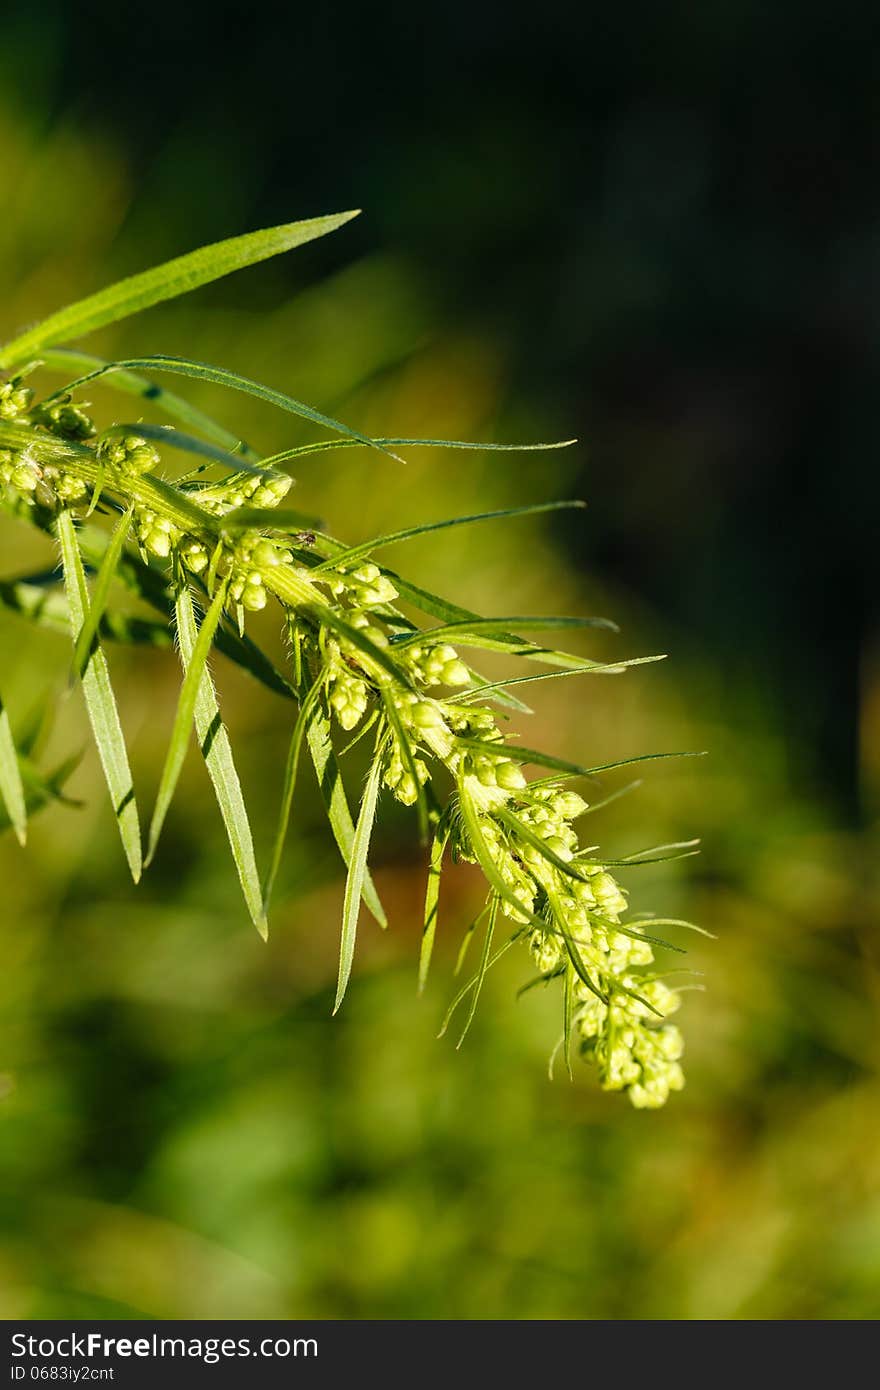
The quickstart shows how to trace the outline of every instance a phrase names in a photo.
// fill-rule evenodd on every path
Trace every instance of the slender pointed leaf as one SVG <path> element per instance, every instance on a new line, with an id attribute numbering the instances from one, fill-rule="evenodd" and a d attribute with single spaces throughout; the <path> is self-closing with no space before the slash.
<path id="1" fill-rule="evenodd" d="M 20 770 L 25 792 L 26 810 L 29 820 L 51 801 L 60 801 L 70 806 L 79 805 L 64 795 L 63 789 L 67 781 L 81 761 L 81 753 L 77 753 L 65 759 L 53 772 L 42 774 L 27 757 L 20 759 Z M 12 827 L 12 821 L 4 805 L 0 801 L 0 832 Z"/>
<path id="2" fill-rule="evenodd" d="M 718 939 L 715 934 L 700 926 L 684 919 L 662 918 L 656 918 L 649 916 L 644 917 L 640 915 L 632 921 L 643 920 L 645 926 L 674 926 L 686 928 L 712 940 Z"/>
<path id="3" fill-rule="evenodd" d="M 73 670 L 78 677 L 82 676 L 106 609 L 111 585 L 116 574 L 118 565 L 133 519 L 133 508 L 129 508 L 122 516 L 114 531 L 100 566 L 92 593 L 88 611 L 75 642 L 73 661 Z"/>
<path id="4" fill-rule="evenodd" d="M 149 832 L 146 865 L 150 864 L 155 854 L 161 832 L 185 759 L 208 657 L 227 596 L 228 578 L 218 589 L 204 618 L 189 657 L 162 774 Z"/>
<path id="5" fill-rule="evenodd" d="M 498 914 L 499 900 L 498 896 L 493 894 L 490 906 L 480 963 L 471 994 L 471 998 L 465 1024 L 456 1046 L 456 1050 L 460 1049 L 464 1042 L 474 1017 L 485 977 L 489 967 L 491 948 Z"/>
<path id="6" fill-rule="evenodd" d="M 271 899 L 287 836 L 297 775 L 302 744 L 323 688 L 321 681 L 316 681 L 302 701 L 291 739 L 285 770 L 280 813 L 270 865 L 262 890 L 263 912 L 268 916 Z"/>
<path id="7" fill-rule="evenodd" d="M 351 972 L 371 835 L 377 806 L 382 772 L 383 746 L 378 747 L 367 779 L 353 840 L 344 898 L 343 920 L 337 990 L 333 1010 L 334 1015 L 339 1010 L 344 998 Z"/>
<path id="8" fill-rule="evenodd" d="M 410 437 L 373 437 L 370 442 L 374 447 L 387 448 L 410 447 L 431 447 L 486 452 L 525 452 L 554 450 L 569 447 L 577 443 L 576 439 L 549 442 L 519 443 L 514 444 L 464 441 Z M 338 438 L 310 443 L 285 450 L 268 457 L 264 461 L 267 466 L 277 467 L 286 462 L 306 456 L 349 447 L 367 447 L 366 440 Z"/>
<path id="9" fill-rule="evenodd" d="M 446 625 L 479 623 L 484 621 L 480 616 L 412 583 L 392 570 L 384 569 L 384 573 L 392 580 L 402 599 L 412 604 L 422 612 L 438 618 Z M 510 653 L 511 647 L 520 648 L 512 653 L 529 660 L 536 660 L 544 664 L 580 669 L 584 664 L 584 658 L 567 653 L 543 648 L 509 633 L 503 633 L 497 638 L 503 644 L 496 649 Z M 488 638 L 482 645 L 485 649 L 496 650 Z M 512 707 L 522 708 L 521 702 L 513 701 L 511 696 Z M 419 637 L 428 635 L 420 631 Z M 435 637 L 438 628 L 430 636 Z"/>
<path id="10" fill-rule="evenodd" d="M 393 645 L 403 647 L 424 641 L 435 642 L 456 641 L 463 645 L 481 646 L 481 642 L 470 639 L 505 632 L 512 626 L 530 627 L 536 629 L 562 629 L 601 628 L 616 632 L 620 629 L 611 620 L 598 617 L 518 616 L 514 617 L 468 620 L 450 623 L 435 629 L 419 630 L 394 639 Z M 499 645 L 488 649 L 506 650 L 519 641 L 505 636 L 497 639 Z M 520 643 L 532 652 L 536 651 L 534 643 Z"/>
<path id="11" fill-rule="evenodd" d="M 224 387 L 253 396 L 289 413 L 375 448 L 399 462 L 403 461 L 390 450 L 373 444 L 371 439 L 341 422 L 327 416 L 304 403 L 278 390 L 225 369 L 189 359 L 162 355 L 113 362 L 68 384 L 66 390 L 75 390 L 94 380 L 117 371 L 149 371 L 166 372 Z"/>
<path id="12" fill-rule="evenodd" d="M 450 832 L 449 824 L 442 819 L 436 829 L 431 851 L 428 874 L 419 965 L 418 988 L 420 993 L 424 991 L 430 966 L 436 933 L 443 859 Z"/>
<path id="13" fill-rule="evenodd" d="M 652 656 L 635 658 L 609 663 L 583 661 L 581 665 L 567 669 L 508 679 L 484 685 L 466 691 L 458 700 L 469 703 L 479 698 L 518 685 L 553 679 L 562 679 L 581 674 L 620 674 L 631 667 L 655 662 L 666 659 L 664 653 Z"/>
<path id="14" fill-rule="evenodd" d="M 27 807 L 17 752 L 11 729 L 7 710 L 0 695 L 0 803 L 5 807 L 19 843 L 24 847 L 27 837 Z"/>
<path id="15" fill-rule="evenodd" d="M 147 271 L 122 280 L 105 289 L 59 311 L 27 331 L 0 350 L 0 367 L 6 368 L 37 356 L 44 346 L 82 337 L 103 326 L 118 321 L 163 301 L 179 296 L 235 271 L 281 253 L 331 232 L 358 214 L 354 210 L 349 212 L 291 223 L 257 231 L 206 246 Z"/>
<path id="16" fill-rule="evenodd" d="M 322 523 L 319 517 L 288 508 L 271 508 L 241 507 L 225 513 L 220 523 L 224 531 L 231 532 L 251 529 L 268 530 L 285 533 L 304 531 L 312 531 Z"/>
<path id="17" fill-rule="evenodd" d="M 455 1011 L 471 990 L 474 989 L 480 977 L 479 971 L 458 991 L 448 1008 L 437 1036 L 441 1038 L 445 1035 Z M 482 973 L 483 977 L 512 946 L 522 935 L 522 928 L 518 928 L 489 958 Z M 478 922 L 485 913 L 481 913 Z"/>
<path id="18" fill-rule="evenodd" d="M 576 976 L 573 968 L 568 968 L 565 973 L 563 1015 L 564 1024 L 563 1037 L 563 1053 L 569 1080 L 573 1081 L 571 1050 L 575 1005 L 574 984 Z"/>
<path id="19" fill-rule="evenodd" d="M 484 908 L 472 921 L 467 928 L 463 937 L 457 955 L 453 974 L 456 978 L 460 973 L 467 955 L 470 944 L 477 928 L 488 909 Z"/>
<path id="20" fill-rule="evenodd" d="M 433 532 L 488 521 L 513 518 L 558 510 L 584 508 L 587 503 L 575 500 L 544 503 L 484 512 L 415 526 L 384 535 L 353 547 L 318 566 L 319 571 L 351 564 L 363 557 L 370 555 L 375 551 Z"/>
<path id="21" fill-rule="evenodd" d="M 187 401 L 156 382 L 135 373 L 115 369 L 106 383 L 111 389 L 133 395 L 149 402 L 170 418 L 197 430 L 207 438 L 223 448 L 236 460 L 236 465 L 241 466 L 243 459 L 252 464 L 259 461 L 259 454 L 244 441 Z M 91 375 L 107 372 L 112 365 L 106 360 L 88 353 L 66 349 L 41 350 L 41 362 L 46 369 L 67 374 Z"/>
<path id="22" fill-rule="evenodd" d="M 524 764 L 529 763 L 550 768 L 571 776 L 595 777 L 600 773 L 643 762 L 706 755 L 700 752 L 683 752 L 648 754 L 595 766 L 590 768 L 532 749 L 513 744 L 498 742 L 490 745 L 492 752 L 508 756 Z M 488 745 L 478 740 L 457 736 L 457 742 L 462 746 L 484 753 Z"/>
<path id="23" fill-rule="evenodd" d="M 350 864 L 355 830 L 348 803 L 343 780 L 333 748 L 330 723 L 322 708 L 317 705 L 307 730 L 307 741 L 332 832 L 346 867 Z M 364 876 L 363 895 L 365 904 L 377 922 L 383 929 L 387 927 L 387 917 L 368 871 Z"/>
<path id="24" fill-rule="evenodd" d="M 268 935 L 267 913 L 264 907 L 255 856 L 251 829 L 227 730 L 222 722 L 212 679 L 206 665 L 198 686 L 194 709 L 195 729 L 224 823 L 243 894 L 251 918 L 263 939 Z M 192 599 L 188 588 L 183 586 L 178 596 L 176 606 L 176 622 L 180 645 L 181 661 L 185 676 L 192 661 L 197 639 L 197 628 Z"/>
<path id="25" fill-rule="evenodd" d="M 81 677 L 87 710 L 129 866 L 135 883 L 139 880 L 143 867 L 139 820 L 132 779 L 124 738 L 106 661 L 101 646 L 94 642 Z M 61 510 L 55 523 L 61 548 L 66 592 L 71 618 L 72 637 L 75 642 L 90 613 L 88 591 L 74 524 L 69 512 Z"/>

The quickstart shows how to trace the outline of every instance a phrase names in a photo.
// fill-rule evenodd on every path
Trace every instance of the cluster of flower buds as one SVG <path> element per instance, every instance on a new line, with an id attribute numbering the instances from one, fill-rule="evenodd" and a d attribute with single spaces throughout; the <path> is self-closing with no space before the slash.
<path id="1" fill-rule="evenodd" d="M 298 565 L 291 542 L 213 522 L 187 530 L 186 509 L 166 514 L 154 489 L 155 503 L 134 506 L 133 532 L 146 558 L 176 559 L 192 573 L 221 577 L 240 619 L 267 606 L 270 571 L 286 565 L 329 605 L 327 624 L 315 623 L 315 613 L 291 615 L 292 628 L 341 728 L 354 731 L 372 708 L 386 712 L 383 782 L 403 805 L 415 803 L 430 775 L 429 759 L 442 763 L 455 778 L 468 814 L 451 818 L 454 853 L 486 867 L 498 906 L 524 936 L 542 978 L 566 975 L 582 1056 L 595 1062 L 604 1088 L 626 1091 L 636 1108 L 656 1108 L 683 1085 L 681 1033 L 663 1021 L 678 1007 L 679 995 L 653 974 L 636 974 L 654 963 L 653 949 L 637 924 L 621 924 L 627 898 L 608 869 L 581 850 L 573 822 L 589 808 L 559 777 L 528 785 L 520 762 L 502 736 L 492 709 L 461 693 L 473 677 L 453 646 L 419 635 L 417 643 L 392 605 L 399 596 L 393 580 L 371 561 L 362 560 L 335 568 Z M 83 504 L 90 490 L 75 470 L 32 446 L 0 449 L 0 482 L 24 499 L 48 506 Z M 180 492 L 211 518 L 221 518 L 241 507 L 276 508 L 292 486 L 289 476 L 241 470 L 218 483 L 184 485 Z M 62 394 L 34 407 L 32 393 L 16 377 L 0 386 L 0 421 L 16 426 L 22 420 L 70 441 L 92 440 L 96 428 L 84 409 Z M 97 463 L 118 481 L 155 472 L 160 455 L 147 438 L 135 432 L 113 432 L 92 445 Z M 459 691 L 445 699 L 433 694 L 442 685 Z"/>
<path id="2" fill-rule="evenodd" d="M 214 516 L 223 516 L 236 509 L 245 506 L 264 508 L 275 508 L 283 501 L 293 484 L 293 479 L 289 476 L 272 472 L 261 473 L 257 471 L 232 474 L 218 483 L 195 485 L 188 491 L 202 509 Z"/>
<path id="3" fill-rule="evenodd" d="M 96 456 L 100 463 L 114 467 L 125 473 L 141 476 L 155 470 L 160 462 L 159 452 L 142 436 L 135 434 L 109 434 L 99 441 L 96 448 Z"/>
<path id="4" fill-rule="evenodd" d="M 58 502 L 73 504 L 85 497 L 87 490 L 85 484 L 56 461 L 49 463 L 39 461 L 29 449 L 0 449 L 0 481 L 21 500 L 50 508 Z M 34 397 L 33 390 L 22 385 L 23 376 L 19 375 L 4 382 L 0 387 L 0 421 L 30 423 L 29 417 Z M 58 418 L 49 425 L 55 435 L 64 433 L 61 422 L 64 417 L 65 406 L 59 403 Z M 72 437 L 79 437 L 79 430 L 85 427 L 82 422 L 76 422 Z"/>
<path id="5" fill-rule="evenodd" d="M 495 751 L 499 739 L 490 711 L 468 711 L 467 738 L 483 742 L 484 752 L 468 749 L 459 768 L 461 797 L 467 797 L 479 821 L 482 840 L 505 890 L 498 907 L 518 926 L 527 928 L 531 954 L 541 975 L 548 979 L 568 973 L 573 981 L 582 1056 L 597 1063 L 602 1086 L 612 1090 L 625 1090 L 636 1108 L 656 1108 L 685 1083 L 679 1061 L 684 1046 L 678 1029 L 662 1021 L 679 1007 L 679 995 L 658 979 L 633 973 L 654 961 L 653 947 L 636 926 L 622 926 L 620 920 L 627 907 L 626 897 L 607 867 L 583 857 L 573 822 L 588 809 L 586 801 L 557 781 L 529 788 L 518 763 Z M 479 856 L 459 821 L 456 846 L 458 855 L 477 863 Z M 502 807 L 513 816 L 513 822 L 497 813 Z"/>
<path id="6" fill-rule="evenodd" d="M 0 385 L 0 420 L 12 421 L 26 415 L 34 398 L 34 394 L 32 390 L 23 386 L 20 378 L 13 378 Z"/>
<path id="7" fill-rule="evenodd" d="M 31 411 L 32 422 L 40 425 L 52 434 L 68 440 L 83 441 L 94 437 L 97 432 L 93 419 L 87 412 L 87 406 L 74 403 L 68 395 L 54 396 Z"/>
<path id="8" fill-rule="evenodd" d="M 529 787 L 521 766 L 504 743 L 492 709 L 458 700 L 429 698 L 417 691 L 442 682 L 457 684 L 471 676 L 451 647 L 407 644 L 398 655 L 389 643 L 382 615 L 346 609 L 345 618 L 402 665 L 399 685 L 383 672 L 369 673 L 360 649 L 334 637 L 324 638 L 324 671 L 331 707 L 343 728 L 354 729 L 368 711 L 370 693 L 393 700 L 397 716 L 390 734 L 383 781 L 401 803 L 412 805 L 430 774 L 423 753 L 447 764 L 479 820 L 482 840 L 505 891 L 498 906 L 526 934 L 537 969 L 545 976 L 572 973 L 583 1056 L 597 1063 L 602 1084 L 608 1089 L 625 1089 L 635 1107 L 656 1107 L 683 1084 L 680 1034 L 661 1020 L 678 1005 L 678 996 L 655 979 L 641 979 L 632 972 L 653 962 L 653 949 L 637 927 L 619 926 L 627 906 L 626 897 L 607 867 L 583 857 L 573 822 L 588 809 L 586 801 L 558 780 Z M 332 578 L 329 587 L 336 600 L 377 606 L 393 597 L 375 566 L 362 566 L 357 572 Z M 479 856 L 459 822 L 454 846 L 458 856 L 478 863 Z M 514 830 L 501 810 L 512 813 L 523 833 Z"/>
<path id="9" fill-rule="evenodd" d="M 410 646 L 407 650 L 408 666 L 411 677 L 414 681 L 426 687 L 441 685 L 459 687 L 467 685 L 471 679 L 466 665 L 461 661 L 455 648 L 447 644 Z"/>
<path id="10" fill-rule="evenodd" d="M 666 1102 L 670 1092 L 683 1089 L 684 1077 L 679 1060 L 683 1051 L 683 1040 L 679 1029 L 675 1025 L 651 1026 L 658 1014 L 665 1019 L 679 1007 L 681 997 L 658 979 L 647 981 L 624 975 L 621 982 L 632 994 L 611 989 L 606 1002 L 579 984 L 576 990 L 581 1003 L 577 1025 L 581 1038 L 581 1054 L 597 1063 L 602 1084 L 608 1090 L 625 1090 L 635 1108 L 658 1108 Z"/>
<path id="11" fill-rule="evenodd" d="M 85 500 L 88 490 L 82 479 L 56 462 L 38 462 L 25 450 L 12 450 L 2 449 L 0 453 L 0 479 L 20 500 L 52 509 L 56 504 L 75 505 Z"/>

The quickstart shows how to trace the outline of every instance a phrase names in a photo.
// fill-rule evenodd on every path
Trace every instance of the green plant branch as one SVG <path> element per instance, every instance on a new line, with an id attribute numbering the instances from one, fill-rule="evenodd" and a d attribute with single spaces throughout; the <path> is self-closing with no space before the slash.
<path id="1" fill-rule="evenodd" d="M 361 906 L 386 923 L 367 865 L 381 791 L 418 810 L 423 837 L 434 827 L 419 972 L 423 989 L 439 928 L 439 886 L 445 858 L 475 862 L 487 881 L 487 924 L 479 970 L 452 1005 L 471 995 L 463 1037 L 471 1023 L 486 973 L 516 939 L 525 938 L 543 980 L 562 980 L 563 1050 L 567 1061 L 574 1037 L 608 1089 L 625 1090 L 636 1107 L 656 1107 L 682 1085 L 680 1033 L 668 1020 L 680 997 L 653 969 L 655 950 L 674 946 L 648 934 L 652 920 L 628 919 L 626 896 L 610 871 L 690 853 L 689 841 L 615 858 L 580 844 L 573 822 L 591 807 L 565 783 L 642 760 L 634 758 L 590 768 L 502 737 L 492 704 L 528 711 L 506 688 L 527 679 L 622 672 L 644 659 L 604 663 L 535 643 L 510 629 L 617 629 L 606 619 L 573 617 L 485 618 L 427 591 L 376 562 L 376 552 L 428 532 L 583 504 L 553 502 L 426 523 L 349 547 L 282 505 L 292 480 L 277 465 L 303 453 L 354 444 L 390 452 L 404 441 L 371 439 L 288 396 L 219 368 L 162 356 L 110 362 L 51 347 L 51 370 L 87 371 L 38 401 L 26 355 L 234 269 L 318 234 L 314 224 L 292 225 L 187 256 L 64 310 L 1 351 L 0 362 L 25 365 L 0 386 L 0 486 L 5 509 L 60 539 L 67 602 L 44 576 L 0 582 L 0 604 L 53 629 L 70 624 L 75 663 L 132 874 L 140 877 L 142 855 L 138 810 L 102 639 L 156 642 L 168 628 L 114 612 L 113 581 L 119 579 L 175 625 L 185 674 L 148 836 L 147 866 L 155 854 L 194 730 L 212 782 L 248 910 L 262 935 L 287 836 L 301 748 L 309 748 L 335 839 L 347 867 L 335 1013 L 350 981 Z M 207 663 L 215 646 L 298 706 L 269 871 L 261 884 L 244 798 Z M 179 396 L 165 396 L 143 373 L 167 371 L 252 395 L 343 435 L 263 460 Z M 73 393 L 99 377 L 156 403 L 198 433 L 116 424 L 102 431 Z M 373 733 L 373 751 L 357 815 L 353 819 L 333 742 L 334 724 L 347 734 Z M 21 839 L 26 809 L 21 759 L 0 706 L 0 794 Z M 276 603 L 291 645 L 290 672 L 279 670 L 246 635 L 248 615 Z M 485 682 L 459 656 L 461 646 L 562 668 L 540 676 Z M 162 465 L 165 448 L 184 448 L 203 457 L 194 475 L 171 482 Z M 501 950 L 491 949 L 500 914 L 517 928 Z M 436 622 L 420 628 L 397 605 L 409 602 Z M 444 805 L 434 781 L 442 769 L 455 789 Z M 523 769 L 531 763 L 551 769 L 551 776 L 529 781 Z M 96 523 L 99 513 L 115 518 L 112 539 Z M 433 447 L 476 448 L 462 441 L 422 440 Z M 90 589 L 86 565 L 97 572 Z"/>

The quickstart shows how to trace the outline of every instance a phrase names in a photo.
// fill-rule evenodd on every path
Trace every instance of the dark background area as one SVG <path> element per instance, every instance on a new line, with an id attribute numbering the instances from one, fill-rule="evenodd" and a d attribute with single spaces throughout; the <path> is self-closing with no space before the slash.
<path id="1" fill-rule="evenodd" d="M 736 3 L 509 8 L 492 5 L 265 7 L 193 3 L 172 12 L 85 1 L 74 6 L 41 4 L 13 14 L 3 28 L 6 72 L 39 53 L 19 94 L 49 121 L 63 112 L 109 130 L 125 148 L 140 194 L 129 234 L 165 253 L 262 224 L 349 204 L 366 209 L 344 248 L 328 247 L 329 260 L 378 247 L 407 257 L 431 288 L 439 316 L 497 332 L 508 356 L 507 390 L 541 398 L 585 442 L 582 490 L 597 510 L 590 564 L 647 596 L 734 680 L 749 674 L 762 685 L 774 715 L 792 734 L 792 786 L 831 797 L 839 815 L 851 822 L 860 815 L 856 731 L 861 661 L 878 615 L 867 577 L 878 512 L 874 387 L 877 362 L 877 209 L 878 23 L 874 6 Z"/>

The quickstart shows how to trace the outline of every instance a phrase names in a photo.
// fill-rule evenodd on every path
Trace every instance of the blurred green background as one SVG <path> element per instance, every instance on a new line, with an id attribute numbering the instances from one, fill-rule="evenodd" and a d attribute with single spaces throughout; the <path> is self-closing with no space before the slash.
<path id="1" fill-rule="evenodd" d="M 719 940 L 688 945 L 708 991 L 686 995 L 687 1089 L 659 1114 L 634 1113 L 578 1067 L 575 1085 L 545 1075 L 558 1024 L 555 999 L 514 994 L 529 968 L 512 952 L 492 974 L 463 1051 L 434 1036 L 452 987 L 453 954 L 480 887 L 466 867 L 447 877 L 438 964 L 425 999 L 413 991 L 424 867 L 411 820 L 387 805 L 375 855 L 392 930 L 362 929 L 355 975 L 342 1014 L 329 1018 L 343 881 L 307 775 L 268 948 L 247 924 L 204 771 L 192 757 L 158 861 L 140 889 L 131 888 L 91 749 L 70 785 L 83 808 L 55 808 L 35 820 L 26 852 L 0 840 L 0 1314 L 5 1317 L 862 1318 L 880 1314 L 880 955 L 877 938 L 880 777 L 880 626 L 868 558 L 876 555 L 876 115 L 871 6 L 819 5 L 543 6 L 516 19 L 495 6 L 272 8 L 193 3 L 172 12 L 44 1 L 4 7 L 0 71 L 0 336 L 113 279 L 200 244 L 264 224 L 361 205 L 365 216 L 332 238 L 95 337 L 95 351 L 187 353 L 261 378 L 375 433 L 494 438 L 580 436 L 577 450 L 524 457 L 413 452 L 406 470 L 376 456 L 324 456 L 300 469 L 295 500 L 347 539 L 484 507 L 584 494 L 588 513 L 428 538 L 399 557 L 405 572 L 482 612 L 608 612 L 625 633 L 582 648 L 600 656 L 668 651 L 672 660 L 616 679 L 538 686 L 528 741 L 589 763 L 674 747 L 712 750 L 701 763 L 657 764 L 640 792 L 604 812 L 599 835 L 614 852 L 700 833 L 703 856 L 629 875 L 633 905 L 702 921 Z M 57 713 L 45 763 L 88 741 L 64 643 L 0 618 L 3 690 L 19 729 L 48 697 Z M 215 673 L 265 856 L 291 712 L 222 662 Z M 179 680 L 171 653 L 130 658 L 111 654 L 141 798 L 150 801 Z M 235 398 L 198 397 L 267 451 L 299 439 L 286 420 Z M 15 575 L 51 560 L 51 550 L 8 520 L 0 523 L 0 575 Z"/>

